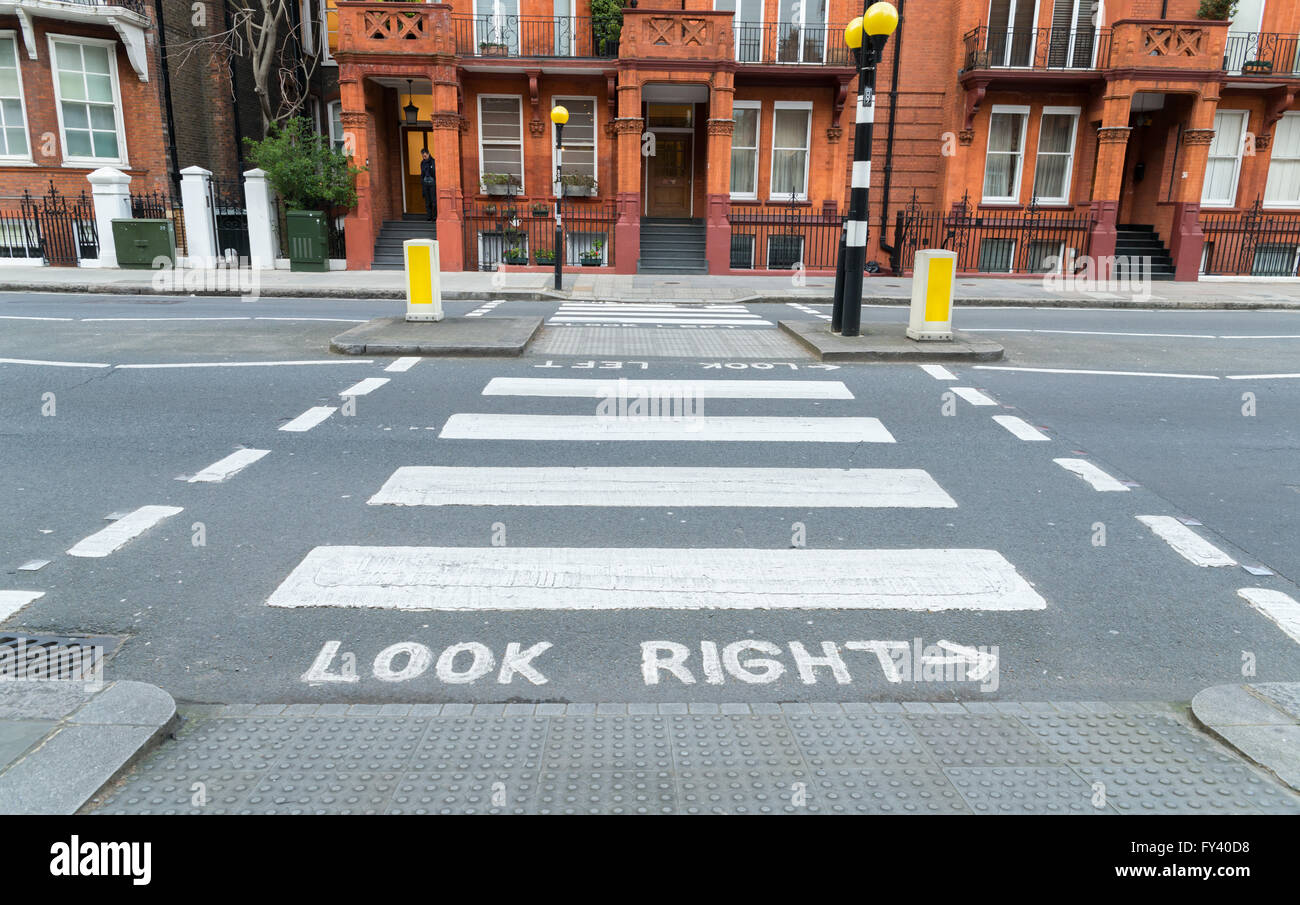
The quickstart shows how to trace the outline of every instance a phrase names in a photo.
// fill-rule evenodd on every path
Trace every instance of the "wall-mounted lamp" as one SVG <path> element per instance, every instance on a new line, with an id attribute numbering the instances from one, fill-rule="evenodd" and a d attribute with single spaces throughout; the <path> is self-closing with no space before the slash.
<path id="1" fill-rule="evenodd" d="M 418 120 L 418 107 L 413 103 L 412 92 L 412 80 L 408 78 L 408 103 L 403 108 L 405 119 L 405 123 L 412 126 L 416 124 Z"/>

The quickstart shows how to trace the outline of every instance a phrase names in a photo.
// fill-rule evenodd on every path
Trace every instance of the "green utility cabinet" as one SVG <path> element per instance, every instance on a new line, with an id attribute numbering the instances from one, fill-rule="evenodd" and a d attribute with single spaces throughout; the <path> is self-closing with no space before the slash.
<path id="1" fill-rule="evenodd" d="M 176 263 L 176 247 L 174 225 L 170 219 L 113 219 L 112 230 L 118 266 L 127 269 L 154 269 L 155 261 L 161 258 L 166 259 L 173 268 Z"/>
<path id="2" fill-rule="evenodd" d="M 290 270 L 298 272 L 325 272 L 329 271 L 328 242 L 325 215 L 318 211 L 291 210 L 286 213 L 286 225 L 290 265 Z"/>

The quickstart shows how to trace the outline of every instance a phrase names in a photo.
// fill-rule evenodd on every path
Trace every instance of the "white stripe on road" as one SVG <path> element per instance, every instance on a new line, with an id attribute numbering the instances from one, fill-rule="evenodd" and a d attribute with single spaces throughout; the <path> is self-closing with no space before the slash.
<path id="1" fill-rule="evenodd" d="M 546 322 L 551 325 L 620 324 L 629 325 L 692 326 L 773 326 L 768 320 L 743 320 L 712 318 L 698 318 L 650 319 L 623 317 L 566 317 L 554 316 Z"/>
<path id="2" fill-rule="evenodd" d="M 421 357 L 399 357 L 384 369 L 387 372 L 404 372 L 408 371 L 416 364 L 421 361 Z"/>
<path id="3" fill-rule="evenodd" d="M 484 440 L 587 441 L 688 441 L 894 443 L 894 438 L 875 417 L 798 417 L 740 416 L 643 419 L 590 416 L 460 413 L 451 416 L 439 433 L 439 438 Z"/>
<path id="4" fill-rule="evenodd" d="M 714 313 L 724 312 L 733 313 L 748 313 L 748 309 L 743 305 L 722 305 L 688 306 L 669 304 L 587 303 L 566 303 L 559 306 L 559 311 L 636 312 L 640 311 L 653 312 Z"/>
<path id="5" fill-rule="evenodd" d="M 1092 486 L 1094 490 L 1106 492 L 1127 492 L 1131 488 L 1109 475 L 1092 463 L 1084 459 L 1070 458 L 1057 458 L 1052 460 L 1065 469 L 1074 473 L 1083 479 Z"/>
<path id="6" fill-rule="evenodd" d="M 1221 550 L 1203 539 L 1175 517 L 1140 515 L 1136 518 L 1151 529 L 1153 533 L 1168 543 L 1172 549 L 1189 562 L 1202 567 L 1219 567 L 1236 565 L 1236 561 Z"/>
<path id="7" fill-rule="evenodd" d="M 410 610 L 471 611 L 694 609 L 792 610 L 810 609 L 943 611 L 956 610 L 1018 611 L 1046 609 L 1045 601 L 999 552 L 979 549 L 883 549 L 873 550 L 449 547 L 387 547 L 343 546 L 314 548 L 267 600 L 274 607 L 359 607 Z"/>
<path id="8" fill-rule="evenodd" d="M 1115 376 L 1154 377 L 1167 378 L 1213 380 L 1220 379 L 1216 376 L 1173 373 L 1070 369 L 975 365 L 976 369 L 1019 372 Z"/>
<path id="9" fill-rule="evenodd" d="M 343 364 L 374 364 L 372 359 L 331 359 L 327 360 L 252 361 L 228 362 L 197 362 L 142 364 L 124 364 L 113 366 L 117 369 L 167 369 L 190 368 L 251 367 L 328 365 Z"/>
<path id="10" fill-rule="evenodd" d="M 105 557 L 160 522 L 183 511 L 182 507 L 147 505 L 139 508 L 117 520 L 110 525 L 80 541 L 67 551 L 68 555 L 95 558 Z"/>
<path id="11" fill-rule="evenodd" d="M 258 316 L 254 320 L 269 321 L 294 322 L 298 321 L 327 322 L 368 323 L 368 319 L 346 318 L 304 317 Z"/>
<path id="12" fill-rule="evenodd" d="M 5 621 L 29 603 L 43 596 L 45 592 L 20 590 L 0 590 L 0 623 Z"/>
<path id="13" fill-rule="evenodd" d="M 399 468 L 368 502 L 372 505 L 433 506 L 455 505 L 530 506 L 633 506 L 700 507 L 955 508 L 957 504 L 923 469 L 856 469 L 701 467 L 468 467 L 410 466 Z"/>
<path id="14" fill-rule="evenodd" d="M 32 360 L 9 358 L 0 358 L 0 364 L 11 364 L 45 366 L 79 368 L 110 368 L 111 364 L 101 363 L 91 363 L 66 361 Z"/>
<path id="15" fill-rule="evenodd" d="M 954 380 L 958 378 L 947 369 L 940 365 L 928 364 L 920 364 L 920 368 L 932 377 L 938 380 Z"/>
<path id="16" fill-rule="evenodd" d="M 317 406 L 309 409 L 280 427 L 279 430 L 293 432 L 305 432 L 313 428 L 331 416 L 338 409 L 335 407 Z"/>
<path id="17" fill-rule="evenodd" d="M 1218 338 L 1225 339 L 1262 339 L 1266 340 L 1273 339 L 1300 339 L 1300 334 L 1292 335 L 1223 335 Z"/>
<path id="18" fill-rule="evenodd" d="M 520 378 L 498 377 L 492 379 L 482 391 L 482 395 L 601 398 L 624 392 L 671 398 L 688 397 L 722 399 L 854 399 L 844 382 L 804 380 L 673 380 L 550 378 Z"/>
<path id="19" fill-rule="evenodd" d="M 338 394 L 342 397 L 346 397 L 367 395 L 382 386 L 390 382 L 390 378 L 369 377 L 362 380 Z"/>
<path id="20" fill-rule="evenodd" d="M 68 317 L 25 316 L 0 315 L 0 319 L 7 320 L 20 320 L 43 321 L 56 321 L 69 322 L 75 319 Z"/>
<path id="21" fill-rule="evenodd" d="M 974 388 L 957 386 L 952 386 L 948 389 L 969 403 L 976 406 L 993 406 L 997 405 L 996 401 L 984 394 Z"/>
<path id="22" fill-rule="evenodd" d="M 1018 438 L 1025 441 L 1046 441 L 1050 438 L 1033 427 L 1019 417 L 1006 415 L 995 415 L 992 419 Z"/>
<path id="23" fill-rule="evenodd" d="M 187 480 L 191 483 L 199 482 L 218 483 L 224 481 L 268 454 L 269 450 L 252 449 L 246 448 L 235 452 L 205 468 Z"/>
<path id="24" fill-rule="evenodd" d="M 1238 594 L 1266 617 L 1275 623 L 1294 641 L 1300 644 L 1300 603 L 1288 595 L 1278 591 L 1260 588 L 1240 588 Z"/>
<path id="25" fill-rule="evenodd" d="M 1231 380 L 1258 380 L 1281 379 L 1300 379 L 1300 373 L 1293 373 L 1291 374 L 1267 374 L 1245 375 L 1235 375 L 1227 376 L 1226 379 Z"/>
<path id="26" fill-rule="evenodd" d="M 219 321 L 252 320 L 247 316 L 207 316 L 179 317 L 116 317 L 94 318 L 81 318 L 80 322 L 160 322 L 175 321 L 179 322 L 200 321 Z"/>
<path id="27" fill-rule="evenodd" d="M 1131 332 L 1073 330 L 1035 329 L 1031 332 L 1050 334 L 1081 335 L 1142 337 L 1157 338 L 1184 338 L 1213 339 L 1220 338 L 1215 335 L 1187 334 L 1177 333 L 1153 333 Z"/>

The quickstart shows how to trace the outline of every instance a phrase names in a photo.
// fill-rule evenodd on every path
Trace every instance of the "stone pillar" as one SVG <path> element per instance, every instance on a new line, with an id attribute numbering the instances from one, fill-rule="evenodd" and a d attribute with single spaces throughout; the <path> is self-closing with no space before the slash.
<path id="1" fill-rule="evenodd" d="M 1090 254 L 1094 259 L 1114 256 L 1117 238 L 1116 225 L 1121 194 L 1126 150 L 1131 129 L 1128 125 L 1131 105 L 1131 89 L 1113 82 L 1103 99 L 1102 124 L 1098 131 L 1098 146 L 1094 167 L 1092 188 Z"/>
<path id="2" fill-rule="evenodd" d="M 462 208 L 465 202 L 461 186 L 462 165 L 460 149 L 462 117 L 457 112 L 443 112 L 432 115 L 432 155 L 437 162 L 437 236 L 439 244 L 440 268 L 443 272 L 464 270 L 466 266 L 464 247 Z"/>
<path id="3" fill-rule="evenodd" d="M 733 108 L 734 91 L 732 71 L 720 70 L 714 74 L 710 93 L 709 116 L 707 124 L 706 229 L 706 254 L 709 274 L 725 274 L 730 268 L 731 229 L 728 217 L 730 205 L 730 164 L 732 137 L 734 129 Z"/>
<path id="4" fill-rule="evenodd" d="M 211 171 L 193 165 L 181 171 L 181 190 L 187 254 L 187 265 L 191 267 L 214 267 L 217 259 L 217 243 L 215 225 L 211 203 L 210 183 Z"/>
<path id="5" fill-rule="evenodd" d="M 244 172 L 244 183 L 249 237 L 250 265 L 257 269 L 273 269 L 279 250 L 277 217 L 265 171 L 256 168 Z"/>
<path id="6" fill-rule="evenodd" d="M 365 105 L 364 79 L 350 66 L 341 66 L 340 78 L 341 123 L 343 128 L 344 152 L 351 157 L 355 167 L 368 167 L 370 150 L 370 127 Z M 347 268 L 351 270 L 369 270 L 373 261 L 374 233 L 372 202 L 372 183 L 378 184 L 379 178 L 367 169 L 357 175 L 354 183 L 357 199 L 356 205 L 345 217 Z"/>
<path id="7" fill-rule="evenodd" d="M 129 194 L 130 176 L 115 168 L 105 167 L 88 174 L 87 179 L 91 184 L 97 234 L 99 239 L 99 267 L 118 267 L 111 220 L 133 218 Z"/>
<path id="8" fill-rule="evenodd" d="M 1176 164 L 1175 187 L 1171 199 L 1174 203 L 1173 220 L 1170 239 L 1170 252 L 1175 268 L 1175 281 L 1194 281 L 1198 279 L 1205 238 L 1199 224 L 1200 204 L 1209 151 L 1214 135 L 1213 124 L 1219 98 L 1201 96 L 1194 103 L 1188 127 L 1183 134 L 1183 150 Z"/>
<path id="9" fill-rule="evenodd" d="M 621 274 L 636 274 L 639 257 L 640 222 L 642 206 L 641 190 L 642 166 L 642 132 L 644 121 L 641 115 L 641 90 L 635 74 L 624 70 L 621 74 L 618 89 L 618 116 L 614 124 L 617 146 L 617 188 L 616 200 L 618 219 L 615 225 L 615 272 Z"/>

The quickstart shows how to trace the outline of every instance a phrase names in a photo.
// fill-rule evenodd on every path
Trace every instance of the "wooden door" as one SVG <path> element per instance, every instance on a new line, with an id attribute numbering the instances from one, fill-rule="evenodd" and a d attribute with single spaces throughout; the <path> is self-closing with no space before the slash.
<path id="1" fill-rule="evenodd" d="M 687 218 L 691 217 L 692 185 L 692 137 L 688 134 L 675 134 L 656 133 L 655 155 L 648 158 L 647 175 L 647 200 L 646 217 Z"/>
<path id="2" fill-rule="evenodd" d="M 403 130 L 404 172 L 404 212 L 415 214 L 425 214 L 426 210 L 423 199 L 420 173 L 421 151 L 429 146 L 430 131 L 426 129 L 410 128 Z"/>

